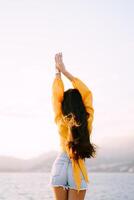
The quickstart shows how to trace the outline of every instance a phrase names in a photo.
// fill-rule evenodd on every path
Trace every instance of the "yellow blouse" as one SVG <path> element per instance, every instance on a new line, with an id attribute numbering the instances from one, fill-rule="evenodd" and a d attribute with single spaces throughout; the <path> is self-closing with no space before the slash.
<path id="1" fill-rule="evenodd" d="M 55 77 L 55 78 L 52 85 L 52 104 L 54 112 L 55 115 L 54 120 L 58 127 L 58 131 L 60 136 L 60 144 L 61 150 L 67 152 L 67 153 L 69 157 L 72 161 L 72 166 L 74 179 L 77 187 L 78 192 L 79 192 L 81 184 L 81 180 L 80 171 L 81 171 L 84 177 L 86 182 L 89 182 L 88 175 L 84 159 L 78 159 L 77 161 L 72 158 L 71 155 L 73 155 L 72 151 L 67 148 L 66 143 L 69 140 L 71 140 L 71 135 L 70 135 L 68 130 L 69 130 L 67 126 L 63 120 L 62 115 L 61 107 L 61 103 L 63 99 L 64 91 L 64 86 L 63 82 L 61 78 Z M 76 77 L 71 81 L 74 88 L 78 89 L 81 95 L 87 112 L 90 113 L 90 117 L 88 119 L 88 126 L 89 134 L 91 134 L 92 130 L 92 124 L 94 117 L 94 113 L 93 102 L 92 93 L 89 89 L 79 78 Z"/>

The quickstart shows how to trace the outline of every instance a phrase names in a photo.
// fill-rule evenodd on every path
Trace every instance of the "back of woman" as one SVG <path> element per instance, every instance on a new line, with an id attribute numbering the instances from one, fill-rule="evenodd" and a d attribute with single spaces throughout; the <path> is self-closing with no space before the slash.
<path id="1" fill-rule="evenodd" d="M 94 117 L 94 113 L 92 92 L 89 89 L 79 78 L 75 77 L 70 73 L 66 69 L 62 59 L 62 53 L 60 53 L 55 55 L 55 59 L 56 75 L 52 87 L 52 103 L 55 116 L 54 117 L 55 123 L 57 124 L 60 137 L 61 150 L 58 155 L 54 162 L 51 170 L 50 183 L 53 189 L 55 198 L 57 200 L 84 200 L 85 195 L 89 183 L 87 167 L 85 161 L 87 158 L 96 157 L 96 146 L 90 142 L 90 138 L 92 131 L 92 125 Z M 71 88 L 64 92 L 64 86 L 63 82 L 61 78 L 61 73 L 68 78 L 71 82 L 74 88 Z"/>

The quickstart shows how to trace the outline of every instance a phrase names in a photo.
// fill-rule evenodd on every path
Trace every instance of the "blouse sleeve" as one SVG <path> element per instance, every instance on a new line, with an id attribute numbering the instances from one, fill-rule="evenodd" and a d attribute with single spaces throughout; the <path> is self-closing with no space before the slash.
<path id="1" fill-rule="evenodd" d="M 86 110 L 90 115 L 88 119 L 88 126 L 89 134 L 91 134 L 92 130 L 92 125 L 94 117 L 93 99 L 93 96 L 91 91 L 80 79 L 75 77 L 72 81 L 72 86 L 73 84 L 74 88 L 78 89 L 82 97 Z"/>
<path id="2" fill-rule="evenodd" d="M 55 77 L 55 78 L 52 85 L 52 105 L 54 113 L 55 117 L 54 115 L 54 120 L 56 123 L 57 125 L 58 123 L 61 118 L 62 111 L 61 110 L 61 103 L 63 99 L 64 91 L 64 86 L 63 82 L 61 78 Z"/>

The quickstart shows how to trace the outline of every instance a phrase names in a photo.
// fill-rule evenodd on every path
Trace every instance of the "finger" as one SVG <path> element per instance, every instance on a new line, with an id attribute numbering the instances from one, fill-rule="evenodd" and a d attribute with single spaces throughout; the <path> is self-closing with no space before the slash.
<path id="1" fill-rule="evenodd" d="M 58 61 L 58 55 L 56 53 L 55 60 L 57 64 Z"/>
<path id="2" fill-rule="evenodd" d="M 61 54 L 59 58 L 60 62 L 61 63 L 62 63 L 62 59 Z"/>
<path id="3" fill-rule="evenodd" d="M 57 59 L 57 54 L 55 54 L 55 62 Z"/>
<path id="4" fill-rule="evenodd" d="M 60 62 L 62 59 L 62 53 L 60 51 L 59 56 Z"/>
<path id="5" fill-rule="evenodd" d="M 59 56 L 62 56 L 62 52 L 58 53 L 61 55 Z"/>
<path id="6" fill-rule="evenodd" d="M 60 54 L 58 54 L 58 63 L 62 62 L 61 61 L 60 58 Z"/>
<path id="7" fill-rule="evenodd" d="M 62 56 L 62 55 L 60 52 L 59 54 L 60 60 Z"/>

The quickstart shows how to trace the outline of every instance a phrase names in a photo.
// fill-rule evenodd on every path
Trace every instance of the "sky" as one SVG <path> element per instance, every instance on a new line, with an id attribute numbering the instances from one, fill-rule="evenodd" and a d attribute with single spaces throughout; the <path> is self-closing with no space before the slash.
<path id="1" fill-rule="evenodd" d="M 22 1 L 18 0 L 4 1 L 0 0 L 0 155 L 5 155 L 28 159 L 34 157 L 51 150 L 59 150 L 59 137 L 56 126 L 54 123 L 54 115 L 51 102 L 51 88 L 53 80 L 55 76 L 55 62 L 54 57 L 56 53 L 62 52 L 63 56 L 63 61 L 67 70 L 77 77 L 84 81 L 93 93 L 94 116 L 92 136 L 92 142 L 102 147 L 105 145 L 112 145 L 112 141 L 117 143 L 123 140 L 128 141 L 134 138 L 134 126 L 133 122 L 134 116 L 134 81 L 133 77 L 134 71 L 134 60 L 133 56 L 134 46 L 134 2 L 130 0 L 126 1 L 116 0 L 98 0 L 94 1 L 88 0 L 67 0 L 59 0 L 55 1 L 49 0 L 26 0 Z M 62 76 L 66 89 L 72 86 L 67 78 Z"/>

